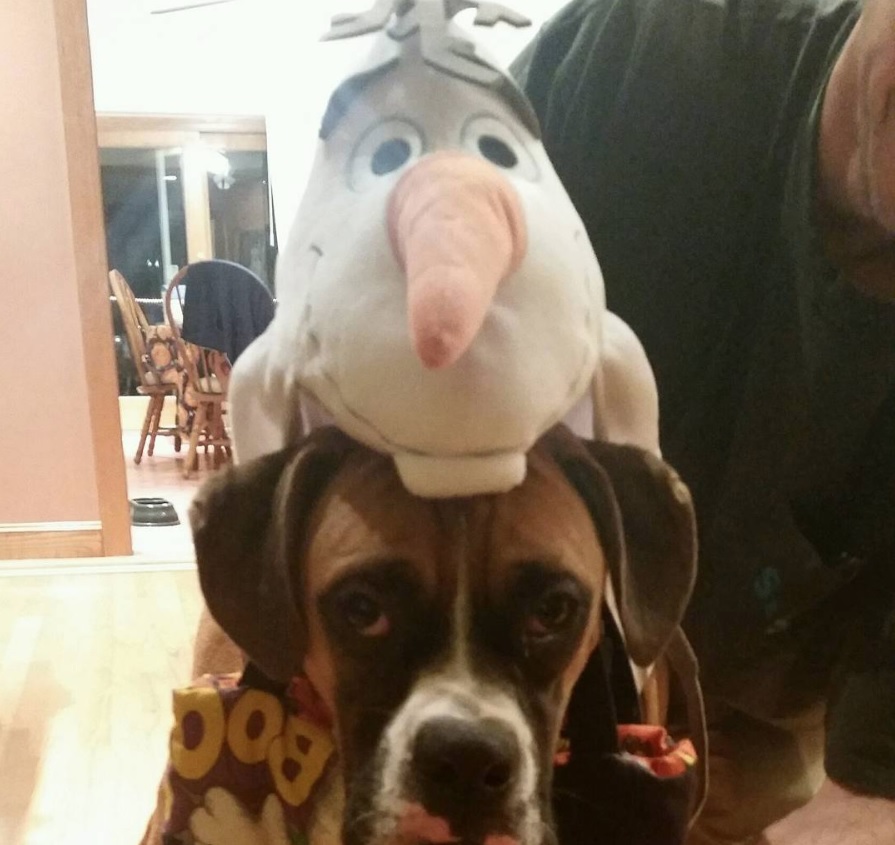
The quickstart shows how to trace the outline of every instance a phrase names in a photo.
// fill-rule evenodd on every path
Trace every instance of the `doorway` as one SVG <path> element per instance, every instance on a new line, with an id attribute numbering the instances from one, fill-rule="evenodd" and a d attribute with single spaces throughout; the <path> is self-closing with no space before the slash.
<path id="1" fill-rule="evenodd" d="M 169 281 L 184 265 L 211 258 L 225 259 L 249 268 L 273 293 L 276 243 L 268 176 L 265 124 L 262 118 L 186 116 L 98 115 L 97 122 L 108 266 L 124 275 L 150 325 L 165 324 L 163 297 Z M 135 552 L 155 556 L 188 555 L 192 549 L 185 515 L 193 495 L 210 470 L 200 457 L 200 470 L 189 479 L 182 479 L 183 455 L 174 451 L 172 437 L 158 437 L 152 457 L 144 453 L 139 466 L 134 461 L 148 399 L 140 394 L 136 368 L 119 309 L 113 302 L 112 311 L 123 444 L 130 498 L 163 498 L 173 503 L 181 520 L 178 526 L 133 527 L 132 533 Z M 175 396 L 166 397 L 161 428 L 175 426 Z"/>

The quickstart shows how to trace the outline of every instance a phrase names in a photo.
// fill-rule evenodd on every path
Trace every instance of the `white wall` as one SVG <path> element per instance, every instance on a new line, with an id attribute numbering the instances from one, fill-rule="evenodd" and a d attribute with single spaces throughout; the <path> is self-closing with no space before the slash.
<path id="1" fill-rule="evenodd" d="M 100 112 L 175 113 L 254 115 L 263 114 L 266 52 L 262 29 L 275 0 L 247 0 L 186 12 L 163 15 L 149 15 L 151 0 L 87 0 L 96 108 Z"/>
<path id="2" fill-rule="evenodd" d="M 373 0 L 236 0 L 230 3 L 166 15 L 149 15 L 153 0 L 88 0 L 96 107 L 99 112 L 229 114 L 267 115 L 271 175 L 281 236 L 288 230 L 313 158 L 318 124 L 330 92 L 367 49 L 360 39 L 320 44 L 332 14 L 365 10 L 373 5 Z M 566 0 L 505 0 L 506 4 L 531 18 L 535 26 L 520 31 L 501 24 L 493 29 L 477 28 L 476 38 L 501 61 L 508 64 L 542 24 Z M 467 11 L 459 20 L 468 24 L 473 14 Z"/>

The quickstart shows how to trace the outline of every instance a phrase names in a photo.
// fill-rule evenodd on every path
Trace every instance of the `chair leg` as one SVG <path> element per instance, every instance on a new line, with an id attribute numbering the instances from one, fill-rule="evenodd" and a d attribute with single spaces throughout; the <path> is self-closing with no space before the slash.
<path id="1" fill-rule="evenodd" d="M 149 434 L 149 443 L 147 451 L 148 456 L 152 457 L 154 453 L 154 448 L 160 424 L 161 413 L 164 400 L 164 394 L 152 395 L 150 398 L 150 406 L 152 410 L 152 416 Z"/>
<path id="2" fill-rule="evenodd" d="M 214 468 L 217 469 L 227 461 L 229 449 L 226 442 L 226 433 L 223 420 L 223 415 L 221 407 L 216 405 L 213 431 L 214 439 Z"/>
<path id="3" fill-rule="evenodd" d="M 213 436 L 214 414 L 214 406 L 212 405 L 206 408 L 204 447 L 204 453 L 207 457 L 209 450 L 209 441 Z"/>
<path id="4" fill-rule="evenodd" d="M 154 413 L 154 407 L 153 403 L 155 398 L 154 396 L 150 396 L 142 428 L 138 447 L 134 459 L 135 464 L 140 464 L 143 455 L 144 447 L 151 424 Z"/>
<path id="5" fill-rule="evenodd" d="M 159 413 L 159 425 L 160 423 L 161 416 L 164 411 L 164 405 L 167 398 L 170 395 L 173 399 L 175 404 L 174 417 L 175 426 L 178 426 L 177 414 L 177 394 L 163 394 L 161 402 L 161 407 Z M 182 438 L 178 427 L 174 431 L 173 437 L 174 445 L 174 450 L 176 453 L 180 453 L 182 444 Z"/>
<path id="6" fill-rule="evenodd" d="M 206 440 L 206 444 L 211 440 L 212 448 L 212 465 L 215 470 L 219 468 L 219 460 L 217 442 L 217 406 L 212 406 L 209 410 L 208 432 Z"/>
<path id="7" fill-rule="evenodd" d="M 206 424 L 207 408 L 207 403 L 200 400 L 193 419 L 192 428 L 190 434 L 188 451 L 184 467 L 183 476 L 186 480 L 190 478 L 194 469 L 198 467 L 198 443 L 200 435 Z"/>

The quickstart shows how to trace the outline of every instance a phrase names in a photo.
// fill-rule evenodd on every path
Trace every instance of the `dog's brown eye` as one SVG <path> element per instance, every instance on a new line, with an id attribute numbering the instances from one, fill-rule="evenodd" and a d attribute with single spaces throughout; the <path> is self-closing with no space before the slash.
<path id="1" fill-rule="evenodd" d="M 341 600 L 341 608 L 344 618 L 350 626 L 364 636 L 369 637 L 378 637 L 386 635 L 390 628 L 389 620 L 382 607 L 375 597 L 364 591 L 357 590 L 346 595 Z"/>
<path id="2" fill-rule="evenodd" d="M 571 623 L 575 618 L 578 603 L 576 599 L 564 591 L 557 590 L 547 594 L 539 600 L 525 621 L 525 634 L 533 638 L 542 638 L 558 632 Z"/>

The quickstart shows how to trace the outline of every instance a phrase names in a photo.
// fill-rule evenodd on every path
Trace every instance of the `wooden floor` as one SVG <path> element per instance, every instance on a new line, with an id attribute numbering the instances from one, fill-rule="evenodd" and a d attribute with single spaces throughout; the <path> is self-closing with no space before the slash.
<path id="1" fill-rule="evenodd" d="M 183 521 L 181 526 L 134 529 L 135 557 L 112 562 L 63 561 L 0 567 L 0 845 L 136 845 L 155 800 L 155 791 L 166 757 L 172 687 L 188 682 L 191 643 L 201 605 L 185 512 L 202 479 L 182 482 L 179 457 L 174 456 L 169 439 L 159 443 L 154 458 L 145 457 L 139 469 L 131 463 L 136 437 L 129 433 L 124 439 L 129 468 L 129 496 L 158 495 L 173 501 Z"/>

